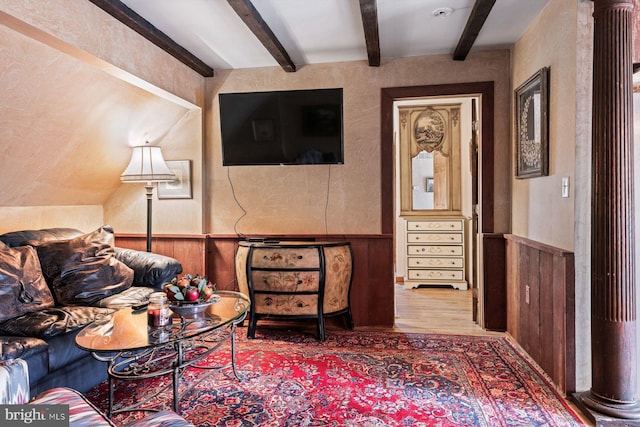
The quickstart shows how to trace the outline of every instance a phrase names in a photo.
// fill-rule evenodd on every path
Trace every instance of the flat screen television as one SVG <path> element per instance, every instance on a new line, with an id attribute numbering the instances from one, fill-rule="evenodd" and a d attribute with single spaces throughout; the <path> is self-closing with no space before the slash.
<path id="1" fill-rule="evenodd" d="M 340 88 L 324 89 L 219 94 L 222 153 L 223 165 L 283 165 L 306 164 L 343 164 L 343 90 Z"/>

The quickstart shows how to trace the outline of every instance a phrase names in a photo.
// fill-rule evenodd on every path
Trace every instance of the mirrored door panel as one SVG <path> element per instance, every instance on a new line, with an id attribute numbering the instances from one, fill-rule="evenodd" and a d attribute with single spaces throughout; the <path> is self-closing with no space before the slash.
<path id="1" fill-rule="evenodd" d="M 460 112 L 461 104 L 442 104 L 399 107 L 401 203 L 401 216 L 460 213 L 461 209 L 460 146 Z"/>

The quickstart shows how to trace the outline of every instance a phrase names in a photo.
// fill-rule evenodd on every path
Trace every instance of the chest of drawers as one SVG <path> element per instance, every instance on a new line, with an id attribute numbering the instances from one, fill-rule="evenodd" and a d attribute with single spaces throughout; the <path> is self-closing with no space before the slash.
<path id="1" fill-rule="evenodd" d="M 446 219 L 412 219 L 407 221 L 406 241 L 407 245 L 406 275 L 404 282 L 405 288 L 415 288 L 421 285 L 439 285 L 451 286 L 457 289 L 467 289 L 468 285 L 465 279 L 465 247 L 464 218 L 448 218 Z"/>
<path id="2" fill-rule="evenodd" d="M 348 328 L 354 328 L 350 305 L 350 293 L 353 270 L 353 256 L 350 242 L 296 242 L 262 243 L 240 242 L 236 255 L 236 274 L 239 290 L 250 298 L 251 304 L 249 315 L 248 336 L 254 338 L 258 319 L 284 320 L 309 319 L 317 319 L 318 336 L 321 340 L 325 340 L 324 317 L 342 315 Z"/>

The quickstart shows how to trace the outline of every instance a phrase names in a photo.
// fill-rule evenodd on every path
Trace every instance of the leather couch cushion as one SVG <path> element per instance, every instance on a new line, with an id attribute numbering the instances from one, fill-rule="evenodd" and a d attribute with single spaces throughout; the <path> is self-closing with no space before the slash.
<path id="1" fill-rule="evenodd" d="M 72 332 L 51 337 L 45 339 L 49 346 L 48 353 L 48 361 L 49 371 L 52 372 L 59 369 L 63 369 L 72 363 L 90 355 L 87 351 L 82 349 L 75 344 L 76 335 L 81 331 L 81 329 L 77 329 Z"/>
<path id="2" fill-rule="evenodd" d="M 27 241 L 39 241 L 64 240 L 73 238 L 84 234 L 82 231 L 71 228 L 47 228 L 49 229 L 33 230 L 23 230 L 10 232 L 0 235 L 0 240 L 8 246 L 11 247 L 24 246 Z"/>
<path id="3" fill-rule="evenodd" d="M 104 319 L 110 316 L 114 310 L 105 308 L 93 307 L 69 306 L 67 307 L 52 307 L 24 314 L 0 323 L 0 334 L 14 336 L 46 338 L 68 333 L 76 330 L 96 320 Z"/>
<path id="4" fill-rule="evenodd" d="M 105 225 L 93 232 L 66 240 L 39 242 L 32 241 L 27 243 L 34 245 L 37 251 L 45 278 L 53 290 L 55 299 L 58 305 L 91 305 L 103 298 L 125 290 L 131 286 L 134 274 L 130 268 L 115 257 L 114 240 L 114 233 L 111 227 Z"/>
<path id="5" fill-rule="evenodd" d="M 0 361 L 5 361 L 19 358 L 26 359 L 30 358 L 39 353 L 46 353 L 48 349 L 48 345 L 44 340 L 37 338 L 29 337 L 0 336 Z"/>
<path id="6" fill-rule="evenodd" d="M 31 246 L 22 246 L 0 250 L 0 322 L 29 312 L 53 306 L 54 300 L 50 290 L 44 278 L 36 251 Z"/>
<path id="7" fill-rule="evenodd" d="M 176 277 L 182 272 L 182 265 L 176 259 L 158 254 L 122 248 L 115 248 L 116 258 L 123 262 L 133 269 L 134 273 L 133 285 L 149 287 L 161 290 L 164 284 L 169 282 Z"/>

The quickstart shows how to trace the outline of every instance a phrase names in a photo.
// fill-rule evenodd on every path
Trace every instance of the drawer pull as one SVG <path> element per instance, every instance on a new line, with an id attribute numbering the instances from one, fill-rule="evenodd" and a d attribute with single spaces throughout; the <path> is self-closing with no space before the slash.
<path id="1" fill-rule="evenodd" d="M 300 278 L 297 282 L 298 285 L 302 284 L 303 282 Z"/>
<path id="2" fill-rule="evenodd" d="M 299 259 L 303 259 L 303 256 L 302 255 L 298 255 L 297 258 L 297 259 L 301 260 Z"/>
<path id="3" fill-rule="evenodd" d="M 440 272 L 429 272 L 425 275 L 428 277 L 438 277 L 438 278 L 442 276 L 442 273 Z M 423 276 L 419 273 L 416 273 L 416 277 L 421 277 Z"/>

